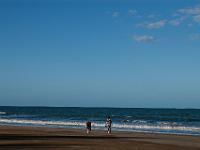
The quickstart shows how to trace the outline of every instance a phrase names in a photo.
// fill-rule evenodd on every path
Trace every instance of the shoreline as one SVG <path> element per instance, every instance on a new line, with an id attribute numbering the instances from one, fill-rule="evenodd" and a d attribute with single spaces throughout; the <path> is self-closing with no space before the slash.
<path id="1" fill-rule="evenodd" d="M 168 134 L 148 133 L 144 133 L 121 131 L 114 131 L 109 136 L 106 131 L 98 130 L 92 130 L 91 134 L 86 134 L 86 131 L 82 129 L 57 128 L 40 127 L 20 126 L 10 126 L 0 125 L 0 150 L 6 149 L 11 150 L 20 149 L 28 149 L 32 150 L 33 149 L 55 149 L 55 147 L 60 150 L 65 149 L 75 149 L 79 150 L 86 149 L 95 149 L 99 150 L 104 149 L 116 150 L 120 149 L 155 150 L 163 149 L 161 150 L 185 150 L 189 149 L 192 150 L 196 150 L 200 149 L 200 137 L 196 136 L 186 135 L 174 135 Z"/>
<path id="2" fill-rule="evenodd" d="M 134 130 L 128 130 L 118 129 L 112 128 L 112 131 L 116 132 L 120 132 L 135 133 L 139 133 L 152 134 L 167 135 L 172 135 L 189 136 L 200 137 L 200 134 L 196 134 L 184 133 L 176 133 L 170 132 L 172 133 L 167 132 L 151 131 Z M 48 126 L 27 125 L 19 125 L 15 124 L 17 125 L 0 124 L 0 127 L 4 126 L 7 127 L 28 127 L 33 128 L 31 127 L 36 128 L 42 128 L 57 129 L 76 130 L 76 129 L 79 130 L 85 130 L 85 128 L 74 128 L 76 127 L 72 128 L 65 126 L 67 127 L 65 127 L 51 126 L 50 125 Z M 105 131 L 106 131 L 106 127 L 105 130 L 97 128 L 96 128 L 92 126 L 92 130 L 95 131 L 100 131 L 98 132 Z"/>

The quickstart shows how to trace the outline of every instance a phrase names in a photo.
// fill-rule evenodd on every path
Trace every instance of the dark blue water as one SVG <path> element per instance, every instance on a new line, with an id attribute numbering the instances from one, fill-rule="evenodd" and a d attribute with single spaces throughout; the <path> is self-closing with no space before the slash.
<path id="1" fill-rule="evenodd" d="M 0 107 L 0 125 L 8 125 L 31 126 L 45 126 L 49 127 L 70 128 L 85 128 L 85 122 L 88 120 L 92 121 L 92 128 L 94 129 L 105 130 L 105 120 L 107 116 L 111 116 L 113 123 L 113 130 L 129 131 L 148 132 L 159 133 L 182 134 L 200 135 L 200 109 L 146 109 L 124 108 L 80 108 L 58 107 Z"/>

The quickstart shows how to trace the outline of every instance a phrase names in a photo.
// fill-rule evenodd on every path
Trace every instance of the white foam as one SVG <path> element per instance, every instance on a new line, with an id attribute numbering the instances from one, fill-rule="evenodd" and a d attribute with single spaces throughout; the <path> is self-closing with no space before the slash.
<path id="1" fill-rule="evenodd" d="M 5 115 L 7 113 L 5 112 L 1 112 L 0 110 L 0 115 Z"/>
<path id="2" fill-rule="evenodd" d="M 145 130 L 152 131 L 156 130 L 167 131 L 182 131 L 186 132 L 188 131 L 200 133 L 200 127 L 195 127 L 177 126 L 173 126 L 165 124 L 161 125 L 152 125 L 144 124 L 140 125 L 136 124 L 128 124 L 124 123 L 124 124 L 117 123 L 113 123 L 113 128 L 117 129 L 134 130 Z M 1 118 L 0 121 L 0 123 L 17 124 L 23 124 L 38 125 L 42 125 L 62 126 L 66 126 L 81 127 L 85 127 L 85 122 L 77 121 L 51 121 L 33 120 L 13 119 L 9 119 Z M 104 122 L 93 122 L 92 125 L 93 127 L 98 128 L 104 128 L 105 126 Z"/>
<path id="3" fill-rule="evenodd" d="M 161 125 L 163 126 L 159 125 L 142 125 L 126 124 L 113 124 L 113 127 L 119 128 L 136 129 L 140 129 L 155 130 L 167 130 L 182 131 L 196 131 L 200 132 L 200 127 L 191 127 L 179 126 L 175 126 Z"/>
<path id="4" fill-rule="evenodd" d="M 71 122 L 55 121 L 49 121 L 33 120 L 25 120 L 19 119 L 21 120 L 17 119 L 0 119 L 0 123 L 5 123 L 20 124 L 26 124 L 41 125 L 53 125 L 68 126 L 84 126 L 85 124 L 86 123 L 78 122 Z"/>

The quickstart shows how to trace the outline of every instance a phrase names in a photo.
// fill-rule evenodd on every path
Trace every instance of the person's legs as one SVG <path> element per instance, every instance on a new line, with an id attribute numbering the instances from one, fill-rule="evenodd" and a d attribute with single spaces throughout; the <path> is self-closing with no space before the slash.
<path id="1" fill-rule="evenodd" d="M 87 129 L 87 134 L 91 133 L 90 132 L 90 129 L 88 127 Z"/>
<path id="2" fill-rule="evenodd" d="M 111 128 L 112 127 L 108 126 L 108 134 L 112 133 L 111 132 Z"/>

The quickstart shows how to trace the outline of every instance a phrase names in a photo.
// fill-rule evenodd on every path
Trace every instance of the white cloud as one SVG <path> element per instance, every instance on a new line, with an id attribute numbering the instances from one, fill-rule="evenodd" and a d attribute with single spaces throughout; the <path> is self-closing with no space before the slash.
<path id="1" fill-rule="evenodd" d="M 193 40 L 200 40 L 200 34 L 198 33 L 194 34 L 193 34 L 189 37 Z"/>
<path id="2" fill-rule="evenodd" d="M 199 5 L 197 6 L 187 8 L 179 9 L 178 12 L 186 15 L 195 15 L 200 14 L 200 6 Z"/>
<path id="3" fill-rule="evenodd" d="M 137 25 L 138 27 L 142 27 L 150 29 L 158 29 L 165 26 L 166 22 L 166 20 L 161 20 L 159 21 L 150 23 L 138 24 Z"/>
<path id="4" fill-rule="evenodd" d="M 177 10 L 177 12 L 181 15 L 187 16 L 190 20 L 190 22 L 192 18 L 192 22 L 193 21 L 197 23 L 200 23 L 200 5 L 196 5 L 196 6 L 185 8 Z M 174 23 L 176 24 L 175 21 Z"/>
<path id="5" fill-rule="evenodd" d="M 150 29 L 157 29 L 162 27 L 165 26 L 166 20 L 160 20 L 160 21 L 148 24 L 147 27 Z"/>
<path id="6" fill-rule="evenodd" d="M 138 42 L 147 43 L 151 43 L 155 41 L 155 38 L 153 36 L 145 35 L 141 35 L 137 36 L 139 35 L 134 35 L 133 37 L 132 35 L 132 39 Z"/>
<path id="7" fill-rule="evenodd" d="M 137 15 L 137 10 L 133 10 L 131 8 L 128 12 L 129 16 L 133 16 Z"/>
<path id="8" fill-rule="evenodd" d="M 193 20 L 198 23 L 200 23 L 200 15 L 197 15 L 193 17 Z"/>
<path id="9" fill-rule="evenodd" d="M 177 19 L 173 19 L 175 20 L 170 20 L 169 23 L 170 24 L 174 26 L 178 26 L 182 23 Z"/>
<path id="10" fill-rule="evenodd" d="M 182 17 L 174 19 L 169 21 L 169 24 L 175 26 L 179 26 L 186 18 L 187 17 L 183 16 Z"/>
<path id="11" fill-rule="evenodd" d="M 112 17 L 115 18 L 119 17 L 119 15 L 120 13 L 116 11 L 114 12 L 112 12 Z"/>

